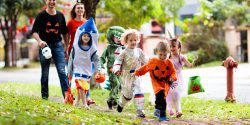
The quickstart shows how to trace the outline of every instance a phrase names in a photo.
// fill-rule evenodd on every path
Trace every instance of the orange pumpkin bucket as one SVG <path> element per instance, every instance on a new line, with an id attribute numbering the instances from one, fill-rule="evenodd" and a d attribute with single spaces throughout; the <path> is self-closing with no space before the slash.
<path id="1" fill-rule="evenodd" d="M 105 80 L 105 75 L 102 73 L 96 73 L 94 77 L 94 81 L 98 83 L 103 83 Z"/>

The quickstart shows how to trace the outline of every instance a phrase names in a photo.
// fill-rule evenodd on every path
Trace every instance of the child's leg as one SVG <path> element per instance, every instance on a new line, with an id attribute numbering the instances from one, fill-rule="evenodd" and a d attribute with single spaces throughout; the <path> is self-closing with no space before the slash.
<path id="1" fill-rule="evenodd" d="M 171 90 L 169 90 L 169 92 L 167 96 L 166 103 L 167 101 L 167 108 L 169 112 L 169 115 L 172 116 L 174 115 L 173 110 L 173 94 Z"/>
<path id="2" fill-rule="evenodd" d="M 138 80 L 140 79 L 137 79 L 135 82 L 134 89 L 133 87 L 134 91 L 134 99 L 137 110 L 137 116 L 140 117 L 145 117 L 144 110 L 143 112 L 144 106 L 144 95 L 141 88 L 140 83 L 141 82 L 137 81 Z"/>
<path id="3" fill-rule="evenodd" d="M 90 98 L 90 89 L 89 89 L 86 94 L 86 98 L 87 102 L 88 105 L 95 104 L 95 101 L 94 100 Z"/>
<path id="4" fill-rule="evenodd" d="M 137 111 L 137 116 L 140 117 L 145 117 L 144 110 L 143 112 L 144 106 L 144 94 L 135 94 L 134 99 Z"/>
<path id="5" fill-rule="evenodd" d="M 124 73 L 122 79 L 123 84 L 121 84 L 121 95 L 118 102 L 117 110 L 118 112 L 122 112 L 124 106 L 132 99 L 133 95 L 133 90 L 132 85 L 133 79 L 131 79 L 131 74 L 129 73 Z"/>
<path id="6" fill-rule="evenodd" d="M 74 105 L 77 106 L 79 105 L 80 99 L 80 93 L 78 88 L 77 91 L 77 97 L 76 101 Z"/>
<path id="7" fill-rule="evenodd" d="M 129 98 L 125 96 L 124 97 L 123 93 L 119 99 L 118 104 L 120 107 L 124 107 L 132 98 L 132 97 Z"/>
<path id="8" fill-rule="evenodd" d="M 169 120 L 166 116 L 166 103 L 164 90 L 162 90 L 156 94 L 156 98 L 155 105 L 156 103 L 155 108 L 156 110 L 160 110 L 160 115 L 159 119 L 163 121 L 166 120 L 168 121 Z"/>
<path id="9" fill-rule="evenodd" d="M 80 101 L 81 97 L 80 91 L 81 89 L 81 87 L 78 82 L 78 79 L 75 79 L 75 81 L 77 92 L 77 99 L 75 105 L 78 106 L 79 106 Z"/>
<path id="10" fill-rule="evenodd" d="M 180 93 L 176 93 L 176 105 L 175 103 L 176 107 L 176 117 L 181 117 L 182 115 L 181 111 L 182 113 L 181 108 L 181 94 Z"/>
<path id="11" fill-rule="evenodd" d="M 86 97 L 89 98 L 90 98 L 90 88 L 87 92 Z"/>
<path id="12" fill-rule="evenodd" d="M 86 92 L 88 91 L 84 92 L 86 91 L 81 89 L 80 92 L 81 97 L 82 101 L 84 107 L 88 107 L 86 99 Z"/>
<path id="13" fill-rule="evenodd" d="M 112 109 L 112 106 L 116 106 L 117 104 L 118 98 L 119 98 L 118 94 L 120 85 L 119 82 L 119 78 L 117 76 L 110 72 L 109 74 L 110 88 L 109 98 L 108 98 L 107 102 L 109 109 Z"/>
<path id="14" fill-rule="evenodd" d="M 122 94 L 118 102 L 117 110 L 118 112 L 122 112 L 123 108 L 132 98 L 133 97 L 129 98 L 126 97 Z"/>

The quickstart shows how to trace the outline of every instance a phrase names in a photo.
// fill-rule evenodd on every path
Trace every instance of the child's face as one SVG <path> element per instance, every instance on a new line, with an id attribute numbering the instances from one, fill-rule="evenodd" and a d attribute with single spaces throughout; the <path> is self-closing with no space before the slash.
<path id="1" fill-rule="evenodd" d="M 120 45 L 121 43 L 121 41 L 119 37 L 113 36 L 113 40 L 116 44 Z"/>
<path id="2" fill-rule="evenodd" d="M 90 39 L 89 35 L 87 34 L 83 34 L 82 37 L 82 43 L 83 45 L 87 45 Z"/>
<path id="3" fill-rule="evenodd" d="M 159 59 L 164 60 L 167 58 L 167 51 L 158 51 L 157 54 Z"/>
<path id="4" fill-rule="evenodd" d="M 135 48 L 138 41 L 138 39 L 136 35 L 134 34 L 132 34 L 128 36 L 127 43 L 128 48 L 133 49 Z"/>
<path id="5" fill-rule="evenodd" d="M 178 45 L 178 43 L 176 42 L 171 42 L 170 45 L 170 49 L 171 53 L 176 54 L 178 54 L 178 48 L 179 50 Z"/>

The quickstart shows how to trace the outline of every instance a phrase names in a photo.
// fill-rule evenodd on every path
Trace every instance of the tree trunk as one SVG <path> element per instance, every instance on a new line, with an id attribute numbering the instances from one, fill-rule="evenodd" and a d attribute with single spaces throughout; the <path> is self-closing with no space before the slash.
<path id="1" fill-rule="evenodd" d="M 11 19 L 11 32 L 12 36 L 11 34 L 12 37 L 10 38 L 12 43 L 12 66 L 16 67 L 17 65 L 17 54 L 16 41 L 14 41 L 16 38 L 16 33 L 17 19 L 18 13 L 15 13 L 15 15 L 10 17 Z"/>
<path id="2" fill-rule="evenodd" d="M 9 67 L 11 66 L 10 63 L 10 56 L 9 52 L 10 48 L 10 44 L 8 30 L 9 29 L 8 24 L 7 18 L 8 17 L 4 16 L 4 20 L 3 22 L 1 18 L 0 21 L 0 25 L 2 29 L 2 34 L 4 38 L 5 42 L 4 49 L 4 57 L 5 67 Z"/>
<path id="3" fill-rule="evenodd" d="M 86 15 L 87 20 L 88 18 L 93 17 L 95 19 L 96 12 L 96 8 L 100 0 L 81 0 L 81 3 L 83 3 L 85 7 Z"/>
<path id="4" fill-rule="evenodd" d="M 7 41 L 6 42 L 4 46 L 4 50 L 5 54 L 4 55 L 5 57 L 4 58 L 5 66 L 3 67 L 10 67 L 11 66 L 10 63 L 10 56 L 9 52 L 10 48 L 9 45 L 10 47 L 9 43 L 11 42 Z"/>
<path id="5" fill-rule="evenodd" d="M 3 55 L 5 56 L 4 58 L 5 66 L 3 67 L 8 67 L 12 66 L 16 67 L 17 62 L 16 53 L 16 47 L 14 41 L 14 39 L 16 35 L 16 18 L 15 16 L 17 15 L 6 15 L 5 14 L 4 19 L 3 23 L 1 18 L 0 21 L 0 25 L 2 29 L 2 33 L 5 41 L 4 50 L 5 54 Z"/>

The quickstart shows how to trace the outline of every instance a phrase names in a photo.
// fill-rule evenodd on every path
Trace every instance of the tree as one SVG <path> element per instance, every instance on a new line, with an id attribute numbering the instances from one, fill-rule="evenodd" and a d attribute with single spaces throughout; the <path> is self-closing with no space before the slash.
<path id="1" fill-rule="evenodd" d="M 83 3 L 85 7 L 86 15 L 87 20 L 88 18 L 93 17 L 95 20 L 97 6 L 100 1 L 101 0 L 81 0 L 81 3 Z"/>
<path id="2" fill-rule="evenodd" d="M 109 14 L 112 18 L 108 25 L 107 23 L 101 30 L 105 30 L 110 26 L 114 25 L 118 25 L 122 26 L 126 28 L 140 28 L 141 25 L 146 22 L 153 18 L 157 19 L 160 23 L 161 24 L 163 24 L 168 21 L 177 17 L 177 11 L 183 6 L 184 2 L 184 0 L 126 0 L 122 1 L 118 0 L 113 1 L 109 0 L 103 0 L 101 4 L 99 9 L 99 13 L 108 15 Z"/>
<path id="3" fill-rule="evenodd" d="M 189 33 L 182 37 L 185 42 L 185 47 L 187 47 L 188 51 L 196 51 L 199 55 L 198 63 L 203 63 L 216 60 L 221 60 L 225 59 L 228 54 L 228 51 L 225 42 L 224 31 L 224 27 L 228 24 L 232 25 L 236 27 L 243 26 L 250 22 L 250 10 L 249 5 L 246 0 L 215 0 L 211 1 L 205 0 L 201 0 L 200 7 L 200 13 L 194 16 L 193 19 L 187 19 L 183 21 L 182 28 L 187 30 L 183 30 Z"/>
<path id="4" fill-rule="evenodd" d="M 222 27 L 224 25 L 226 20 L 230 19 L 232 25 L 237 26 L 238 26 L 245 23 L 249 23 L 250 21 L 250 2 L 247 0 L 213 0 L 212 2 L 205 0 L 201 0 L 201 13 L 200 17 L 204 19 L 205 25 L 209 25 L 209 22 L 211 22 L 210 25 L 211 28 L 213 25 L 211 23 L 214 23 L 221 24 Z"/>
<path id="5" fill-rule="evenodd" d="M 16 34 L 17 24 L 19 15 L 23 12 L 26 11 L 32 10 L 32 9 L 36 10 L 40 6 L 43 1 L 44 0 L 1 0 L 0 3 L 0 27 L 2 31 L 3 36 L 5 41 L 4 49 L 5 53 L 4 61 L 5 63 L 5 67 L 16 66 L 16 60 L 17 62 L 16 55 L 16 48 L 14 40 L 15 40 Z"/>

